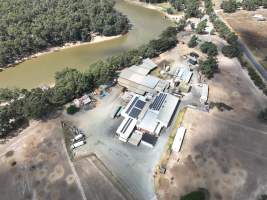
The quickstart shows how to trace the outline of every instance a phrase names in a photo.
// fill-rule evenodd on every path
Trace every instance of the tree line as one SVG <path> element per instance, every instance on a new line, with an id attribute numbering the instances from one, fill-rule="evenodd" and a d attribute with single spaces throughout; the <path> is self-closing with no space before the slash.
<path id="1" fill-rule="evenodd" d="M 100 85 L 107 82 L 116 76 L 117 71 L 135 64 L 139 64 L 143 58 L 150 58 L 155 57 L 164 52 L 176 46 L 177 42 L 177 35 L 178 31 L 176 27 L 170 27 L 163 31 L 158 39 L 151 40 L 150 42 L 136 49 L 134 49 L 116 56 L 113 56 L 105 60 L 101 60 L 91 64 L 86 72 L 81 72 L 75 69 L 67 68 L 55 74 L 55 87 L 44 90 L 40 88 L 35 88 L 31 90 L 21 89 L 0 89 L 0 103 L 8 102 L 8 105 L 4 106 L 0 106 L 0 137 L 5 137 L 12 131 L 20 127 L 26 123 L 31 119 L 41 119 L 47 116 L 52 112 L 61 107 L 66 103 L 81 95 L 86 92 L 91 92 Z"/>
<path id="2" fill-rule="evenodd" d="M 229 45 L 226 46 L 222 48 L 222 53 L 226 56 L 231 58 L 236 56 L 239 60 L 242 66 L 246 68 L 251 79 L 258 88 L 262 90 L 265 95 L 267 95 L 267 86 L 264 82 L 260 76 L 251 65 L 251 64 L 246 61 L 245 60 L 241 49 L 238 43 L 238 36 L 233 32 L 230 29 L 223 21 L 218 18 L 213 9 L 211 5 L 212 5 L 212 1 L 210 0 L 204 0 L 206 13 L 208 14 L 215 29 L 219 34 L 219 36 L 226 40 L 227 41 Z"/>
<path id="3" fill-rule="evenodd" d="M 234 0 L 224 0 L 221 4 L 221 8 L 227 13 L 231 13 L 235 12 L 238 8 L 243 8 L 244 10 L 253 11 L 260 7 L 261 5 L 263 8 L 267 8 L 267 0 L 244 0 L 240 1 Z"/>
<path id="4" fill-rule="evenodd" d="M 101 35 L 110 36 L 124 33 L 128 31 L 129 27 L 128 18 L 115 10 L 113 1 L 105 0 L 85 0 L 81 1 L 59 0 L 48 1 L 44 0 L 34 1 L 36 0 L 1 0 L 0 9 L 1 16 L 0 31 L 0 67 L 5 67 L 9 64 L 13 64 L 17 60 L 50 47 L 63 45 L 64 43 L 80 41 L 91 41 L 91 33 L 97 33 Z"/>

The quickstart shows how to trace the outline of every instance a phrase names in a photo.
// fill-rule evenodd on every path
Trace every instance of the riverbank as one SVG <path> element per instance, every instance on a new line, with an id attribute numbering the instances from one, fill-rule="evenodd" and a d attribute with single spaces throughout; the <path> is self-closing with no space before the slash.
<path id="1" fill-rule="evenodd" d="M 14 67 L 19 64 L 25 61 L 39 57 L 47 54 L 52 53 L 66 49 L 72 48 L 76 47 L 90 44 L 94 44 L 108 41 L 119 38 L 123 36 L 121 33 L 120 35 L 112 36 L 94 36 L 91 41 L 85 42 L 81 42 L 81 41 L 70 43 L 66 43 L 62 46 L 60 46 L 48 48 L 45 50 L 34 54 L 23 58 L 15 61 L 15 63 L 13 64 L 8 65 L 6 68 L 0 68 L 0 72 L 10 67 Z"/>
<path id="2" fill-rule="evenodd" d="M 159 6 L 160 5 L 156 3 L 154 4 L 149 3 L 141 2 L 138 0 L 124 0 L 126 1 L 133 4 L 144 7 L 145 8 L 158 11 L 159 12 L 165 16 L 167 18 L 174 22 L 178 22 L 181 17 L 183 16 L 183 12 L 176 14 L 169 14 L 165 11 L 163 7 Z"/>
<path id="3" fill-rule="evenodd" d="M 55 73 L 62 70 L 67 67 L 78 69 L 79 71 L 83 71 L 87 70 L 89 66 L 99 60 L 101 60 L 118 55 L 126 51 L 137 48 L 149 42 L 149 41 L 158 37 L 162 31 L 168 27 L 173 25 L 169 19 L 165 18 L 163 14 L 155 10 L 147 9 L 142 6 L 135 5 L 127 2 L 124 0 L 116 0 L 115 9 L 126 15 L 131 23 L 132 27 L 127 34 L 115 39 L 110 40 L 103 42 L 99 42 L 92 44 L 77 45 L 75 48 L 69 48 L 44 55 L 23 62 L 14 67 L 7 68 L 7 69 L 0 73 L 0 87 L 2 88 L 6 87 L 11 88 L 16 87 L 29 89 L 34 88 L 40 85 L 54 83 L 54 77 Z"/>

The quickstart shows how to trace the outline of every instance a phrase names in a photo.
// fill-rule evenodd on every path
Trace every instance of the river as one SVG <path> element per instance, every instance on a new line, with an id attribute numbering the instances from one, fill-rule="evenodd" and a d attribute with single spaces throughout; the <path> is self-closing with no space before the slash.
<path id="1" fill-rule="evenodd" d="M 171 22 L 165 18 L 163 14 L 157 11 L 149 9 L 120 0 L 116 0 L 116 4 L 115 8 L 127 16 L 133 28 L 124 36 L 111 40 L 93 44 L 84 45 L 66 49 L 40 56 L 24 62 L 16 66 L 0 72 L 0 87 L 13 87 L 26 88 L 28 89 L 39 86 L 43 84 L 49 84 L 53 83 L 55 72 L 59 71 L 67 67 L 76 68 L 82 71 L 86 70 L 90 64 L 98 60 L 106 58 L 110 56 L 115 55 L 134 48 L 146 43 L 150 40 L 155 38 L 166 28 L 171 25 Z"/>

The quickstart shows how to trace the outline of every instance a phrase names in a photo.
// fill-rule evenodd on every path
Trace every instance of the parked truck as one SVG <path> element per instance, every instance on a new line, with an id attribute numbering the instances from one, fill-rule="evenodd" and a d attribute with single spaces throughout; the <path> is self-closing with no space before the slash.
<path id="1" fill-rule="evenodd" d="M 70 140 L 73 142 L 75 142 L 80 140 L 84 138 L 85 138 L 84 134 L 81 134 L 81 133 L 77 135 L 72 139 Z"/>
<path id="2" fill-rule="evenodd" d="M 87 143 L 86 142 L 85 140 L 81 140 L 81 141 L 75 143 L 71 145 L 71 149 L 74 149 L 79 147 Z"/>

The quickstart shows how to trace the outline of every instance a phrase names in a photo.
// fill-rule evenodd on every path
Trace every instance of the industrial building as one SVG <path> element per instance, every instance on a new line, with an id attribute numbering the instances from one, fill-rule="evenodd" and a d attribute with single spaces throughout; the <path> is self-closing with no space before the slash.
<path id="1" fill-rule="evenodd" d="M 201 103 L 204 104 L 207 102 L 208 98 L 209 89 L 207 84 L 203 84 L 202 86 L 202 90 L 200 100 Z"/>
<path id="2" fill-rule="evenodd" d="M 120 114 L 125 118 L 117 130 L 116 133 L 121 141 L 125 142 L 129 142 L 133 144 L 138 145 L 142 139 L 147 139 L 143 142 L 149 143 L 150 140 L 154 144 L 162 129 L 168 127 L 173 116 L 175 112 L 179 102 L 178 98 L 168 93 L 161 92 L 153 96 L 152 100 L 148 100 L 145 96 L 137 95 L 133 96 L 133 97 L 128 104 L 123 110 Z M 156 139 L 150 139 L 154 137 Z"/>
<path id="3" fill-rule="evenodd" d="M 190 70 L 191 69 L 187 66 L 183 66 L 185 67 L 178 68 L 175 73 L 176 77 L 175 80 L 175 82 L 179 82 L 181 81 L 185 83 L 189 83 L 189 81 L 190 81 L 193 74 Z"/>
<path id="4" fill-rule="evenodd" d="M 118 79 L 118 83 L 122 86 L 127 88 L 130 91 L 134 92 L 138 94 L 143 95 L 146 93 L 152 93 L 164 91 L 169 85 L 169 83 L 156 77 L 149 75 L 148 75 L 151 71 L 157 67 L 157 66 L 153 61 L 148 58 L 143 60 L 142 64 L 141 64 L 137 66 L 135 65 L 128 68 L 123 69 L 120 74 Z"/>

